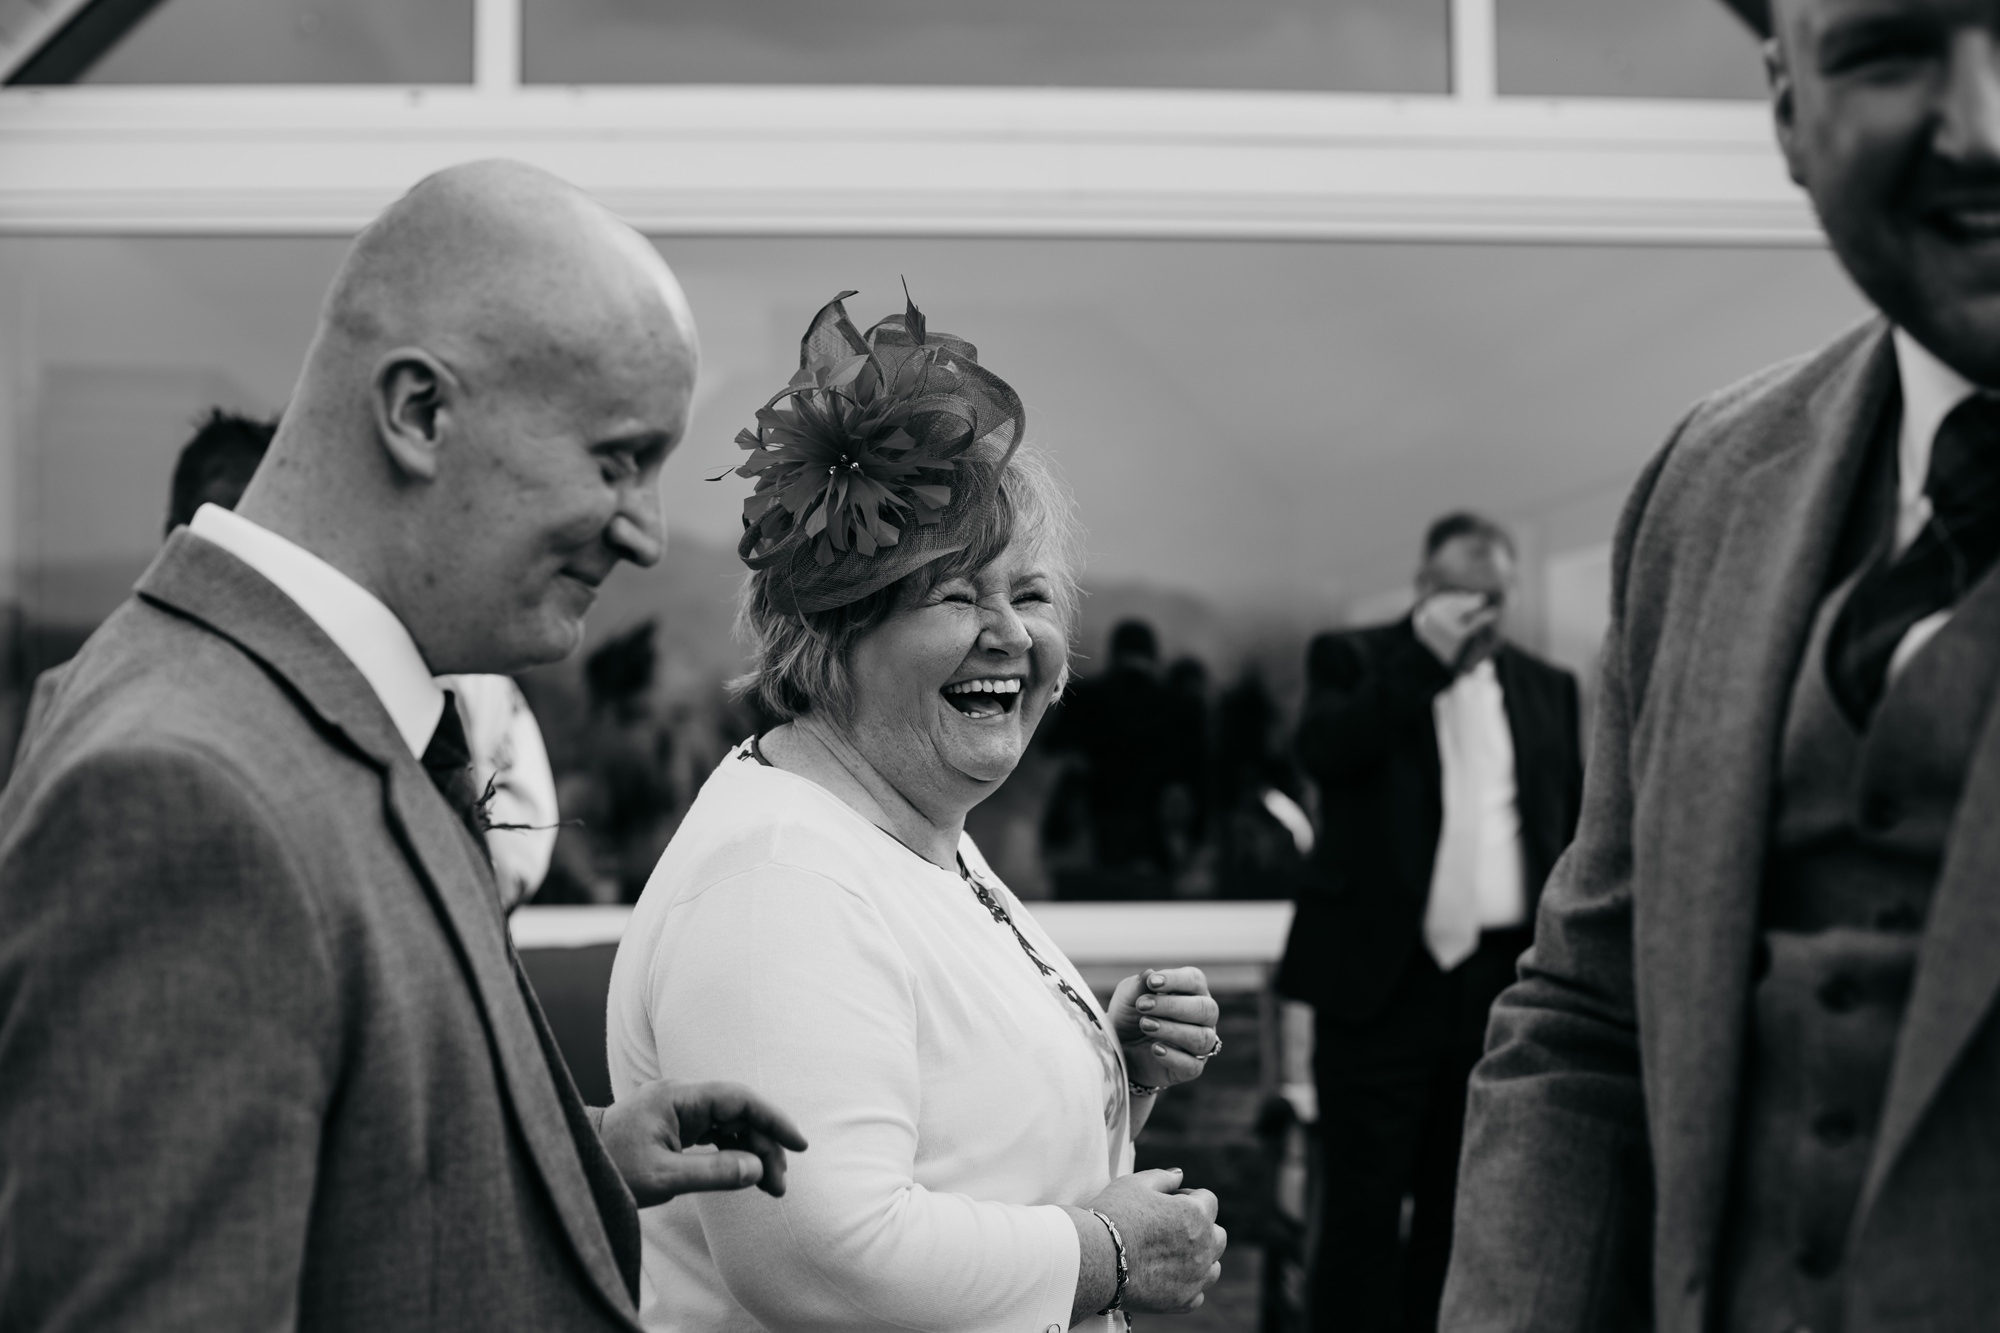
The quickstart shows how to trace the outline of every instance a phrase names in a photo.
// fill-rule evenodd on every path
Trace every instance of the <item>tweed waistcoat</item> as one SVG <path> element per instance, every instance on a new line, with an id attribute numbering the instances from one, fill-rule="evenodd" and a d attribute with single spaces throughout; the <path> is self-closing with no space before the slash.
<path id="1" fill-rule="evenodd" d="M 1764 878 L 1748 1063 L 1718 1309 L 1729 1333 L 1833 1333 L 1841 1327 L 1843 1262 L 1850 1223 L 1864 1182 L 1916 964 L 1921 936 L 1974 745 L 2000 670 L 2000 579 L 1989 576 L 1967 594 L 1942 632 L 1976 648 L 1977 672 L 1952 672 L 1930 651 L 1918 652 L 1892 683 L 1864 733 L 1857 732 L 1834 701 L 1825 676 L 1827 635 L 1855 580 L 1850 578 L 1823 602 L 1795 681 L 1783 739 L 1770 855 Z"/>

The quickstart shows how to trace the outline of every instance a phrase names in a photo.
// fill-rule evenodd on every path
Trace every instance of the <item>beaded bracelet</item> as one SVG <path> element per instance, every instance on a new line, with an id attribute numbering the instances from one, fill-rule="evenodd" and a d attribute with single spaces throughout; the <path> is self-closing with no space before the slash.
<path id="1" fill-rule="evenodd" d="M 1116 1281 L 1112 1299 L 1098 1314 L 1109 1314 L 1120 1310 L 1129 1279 L 1129 1270 L 1125 1245 L 1118 1227 L 1108 1215 L 1094 1208 L 1088 1211 L 1106 1227 L 1114 1244 Z"/>

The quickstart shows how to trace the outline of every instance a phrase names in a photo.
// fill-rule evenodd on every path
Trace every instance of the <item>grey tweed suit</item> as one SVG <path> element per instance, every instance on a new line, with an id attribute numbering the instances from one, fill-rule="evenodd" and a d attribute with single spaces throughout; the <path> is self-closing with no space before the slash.
<path id="1" fill-rule="evenodd" d="M 1613 548 L 1613 620 L 1602 661 L 1602 693 L 1579 833 L 1542 896 L 1535 945 L 1491 1016 L 1487 1054 L 1472 1080 L 1452 1262 L 1442 1326 L 1457 1333 L 1708 1329 L 1741 1105 L 1760 892 L 1773 812 L 1774 770 L 1788 698 L 1872 434 L 1895 393 L 1895 364 L 1887 327 L 1873 320 L 1808 358 L 1763 373 L 1698 405 L 1639 480 Z M 1845 1333 L 2000 1328 L 2000 1021 L 2000 717 L 1989 713 L 1980 730 L 1937 885 L 1842 1272 Z"/>
<path id="2" fill-rule="evenodd" d="M 324 1329 L 369 1330 L 635 1329 L 637 1219 L 521 978 L 483 859 L 356 669 L 293 602 L 236 558 L 183 531 L 172 538 L 129 599 L 87 643 L 40 713 L 0 802 L 0 1329 L 29 1330 Z"/>

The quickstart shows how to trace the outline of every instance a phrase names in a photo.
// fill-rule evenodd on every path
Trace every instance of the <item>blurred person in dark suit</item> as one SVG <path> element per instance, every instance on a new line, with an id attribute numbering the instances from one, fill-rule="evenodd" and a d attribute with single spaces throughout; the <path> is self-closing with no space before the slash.
<path id="1" fill-rule="evenodd" d="M 1170 861 L 1162 806 L 1174 753 L 1167 694 L 1160 677 L 1157 635 L 1148 623 L 1128 619 L 1114 626 L 1109 641 L 1110 665 L 1100 674 L 1073 682 L 1064 693 L 1055 716 L 1050 748 L 1080 754 L 1096 869 L 1164 876 Z"/>
<path id="2" fill-rule="evenodd" d="M 170 537 L 175 529 L 189 524 L 202 504 L 211 503 L 233 510 L 266 454 L 277 427 L 277 421 L 257 419 L 215 407 L 201 422 L 178 456 L 172 478 L 163 535 Z"/>
<path id="3" fill-rule="evenodd" d="M 1443 1322 L 1455 1331 L 1987 1330 L 2000 1316 L 2000 797 L 2000 350 L 2000 7 L 1968 0 L 1779 0 L 1742 9 L 1763 27 L 1777 142 L 1793 177 L 1809 194 L 1837 259 L 1880 313 L 1802 358 L 1761 371 L 1695 405 L 1640 476 L 1618 527 L 1591 768 L 1578 838 L 1551 880 L 1519 982 L 1500 999 L 1469 1100 L 1458 1232 Z"/>
<path id="4" fill-rule="evenodd" d="M 1186 893 L 1191 889 L 1212 893 L 1214 873 L 1208 844 L 1214 791 L 1208 669 L 1202 661 L 1191 656 L 1182 656 L 1169 665 L 1163 677 L 1167 749 L 1166 786 L 1162 796 L 1163 832 L 1177 892 Z"/>
<path id="5" fill-rule="evenodd" d="M 535 894 L 549 868 L 559 820 L 554 779 L 539 726 L 518 686 L 506 676 L 460 675 L 439 679 L 458 710 L 473 759 L 473 784 L 480 792 L 484 839 L 504 906 L 511 910 Z M 179 454 L 172 478 L 164 530 L 167 536 L 191 523 L 204 503 L 234 510 L 268 451 L 279 424 L 216 408 L 212 408 Z M 67 664 L 47 670 L 37 678 L 21 736 L 34 731 L 41 715 L 52 703 Z"/>
<path id="6" fill-rule="evenodd" d="M 1315 874 L 1302 892 L 1277 982 L 1281 992 L 1316 1008 L 1315 1069 L 1323 1153 L 1322 1238 L 1315 1261 L 1313 1326 L 1345 1333 L 1434 1329 L 1447 1266 L 1466 1081 L 1481 1052 L 1489 1006 L 1514 975 L 1543 882 L 1574 831 L 1581 789 L 1578 692 L 1574 677 L 1509 643 L 1501 631 L 1516 575 L 1513 542 L 1499 526 L 1476 515 L 1458 512 L 1439 519 L 1426 533 L 1413 614 L 1393 624 L 1320 635 L 1308 649 L 1308 692 L 1295 745 L 1301 763 L 1318 788 L 1323 826 Z M 1413 1199 L 1406 1244 L 1398 1241 L 1405 1197 Z"/>
<path id="7" fill-rule="evenodd" d="M 169 537 L 177 527 L 186 526 L 202 503 L 217 503 L 233 509 L 267 451 L 277 423 L 245 416 L 218 408 L 212 408 L 178 455 L 171 480 L 164 532 Z M 60 664 L 40 673 L 35 679 L 19 740 L 33 732 L 54 698 L 67 664 Z"/>
<path id="8" fill-rule="evenodd" d="M 0 799 L 0 1327 L 13 1332 L 179 1328 L 403 1331 L 636 1328 L 640 1203 L 755 1182 L 781 1194 L 786 1149 L 804 1146 L 790 1122 L 741 1087 L 653 1082 L 607 1111 L 583 1107 L 517 962 L 481 843 L 464 731 L 435 674 L 510 672 L 572 651 L 597 584 L 622 560 L 651 565 L 662 549 L 658 469 L 685 428 L 696 368 L 692 321 L 676 282 L 650 245 L 571 187 L 521 165 L 481 162 L 426 178 L 362 234 L 337 275 L 290 407 L 237 512 L 204 504 L 72 662 Z"/>
<path id="9" fill-rule="evenodd" d="M 656 624 L 649 619 L 603 642 L 589 653 L 583 665 L 588 711 L 576 740 L 581 762 L 563 775 L 563 805 L 570 815 L 559 842 L 549 901 L 615 903 L 636 901 L 670 836 L 682 807 L 673 780 L 674 734 L 656 711 L 652 698 L 657 671 Z"/>
<path id="10" fill-rule="evenodd" d="M 1216 707 L 1217 720 L 1212 775 L 1217 815 L 1214 825 L 1217 896 L 1234 899 L 1269 899 L 1294 897 L 1316 838 L 1309 815 L 1299 803 L 1305 792 L 1290 750 L 1289 736 L 1279 737 L 1280 709 L 1260 667 L 1251 662 L 1221 694 Z"/>

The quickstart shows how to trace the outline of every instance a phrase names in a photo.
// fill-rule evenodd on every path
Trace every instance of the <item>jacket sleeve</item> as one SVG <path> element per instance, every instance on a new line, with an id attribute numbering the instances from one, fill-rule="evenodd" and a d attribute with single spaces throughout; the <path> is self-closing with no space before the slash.
<path id="1" fill-rule="evenodd" d="M 23 1333 L 173 1328 L 294 1328 L 324 1110 L 334 1080 L 339 1016 L 322 935 L 299 878 L 247 785 L 201 755 L 154 749 L 85 758 L 30 800 L 0 839 L 0 1327 Z"/>
<path id="2" fill-rule="evenodd" d="M 1366 772 L 1404 741 L 1411 721 L 1427 716 L 1434 696 L 1451 684 L 1454 675 L 1404 625 L 1381 637 L 1382 648 L 1370 654 L 1351 633 L 1322 635 L 1308 649 L 1307 695 L 1296 740 L 1297 753 L 1306 773 L 1322 784 L 1345 782 Z"/>
<path id="3" fill-rule="evenodd" d="M 1614 547 L 1612 616 L 1602 660 L 1601 687 L 1577 837 L 1554 869 L 1540 902 L 1534 947 L 1522 959 L 1519 979 L 1494 1005 L 1485 1055 L 1470 1080 L 1451 1265 L 1439 1327 L 1451 1333 L 1585 1333 L 1649 1326 L 1651 1183 L 1639 1058 L 1633 963 L 1631 730 L 1636 711 L 1624 647 L 1632 541 L 1667 454 L 1663 450 L 1642 476 L 1623 515 Z"/>
<path id="4" fill-rule="evenodd" d="M 647 982 L 660 1065 L 682 1079 L 743 1081 L 797 1115 L 812 1147 L 792 1160 L 782 1200 L 753 1191 L 694 1196 L 703 1239 L 726 1287 L 763 1327 L 810 1333 L 873 1333 L 886 1329 L 986 1333 L 1068 1327 L 1080 1259 L 1075 1227 L 1060 1207 L 1013 1204 L 927 1188 L 915 1179 L 917 1130 L 924 1094 L 917 1054 L 919 1020 L 906 962 L 875 907 L 825 875 L 771 863 L 740 873 L 677 905 L 664 925 Z"/>

